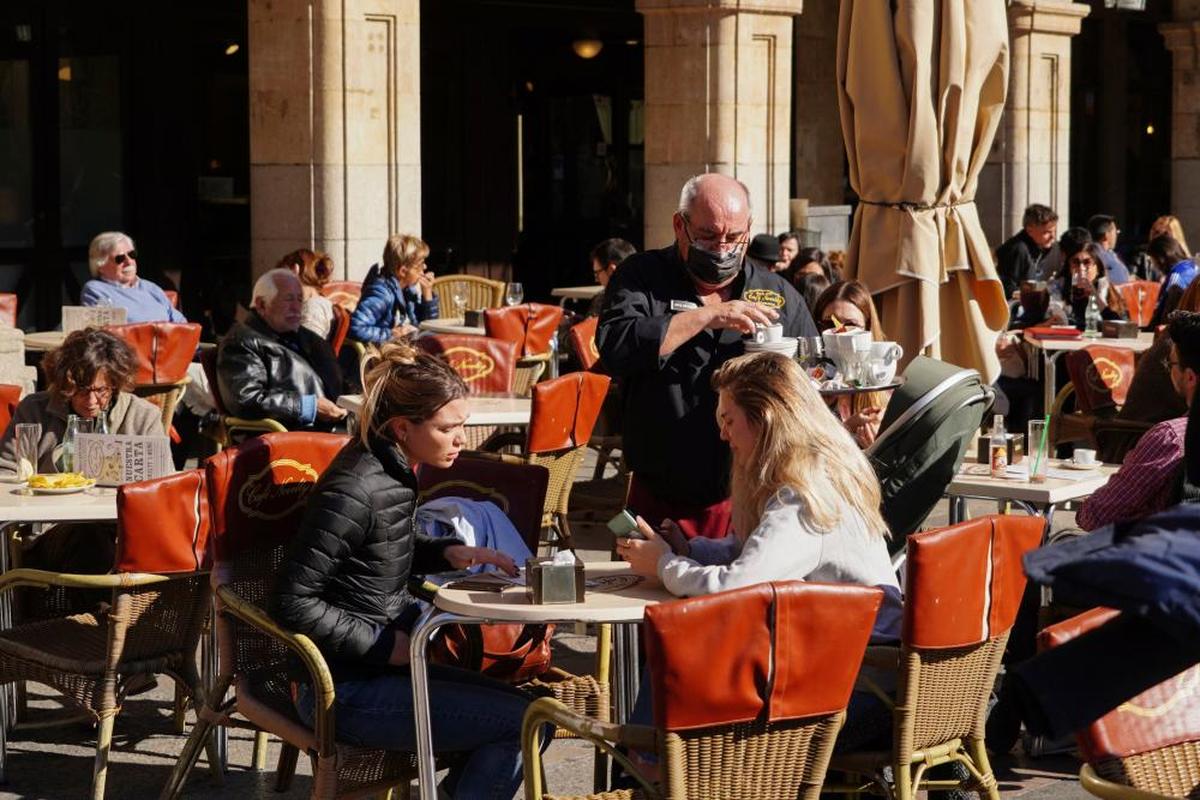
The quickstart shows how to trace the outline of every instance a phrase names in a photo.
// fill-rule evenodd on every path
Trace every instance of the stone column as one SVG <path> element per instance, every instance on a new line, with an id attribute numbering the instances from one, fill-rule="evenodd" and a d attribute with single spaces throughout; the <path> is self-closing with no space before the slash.
<path id="1" fill-rule="evenodd" d="M 677 207 L 680 188 L 689 176 L 706 172 L 719 172 L 736 176 L 750 188 L 756 232 L 776 232 L 787 228 L 790 174 L 793 17 L 801 12 L 804 0 L 637 0 L 636 7 L 645 17 L 645 247 L 660 247 L 672 241 L 671 216 Z"/>
<path id="2" fill-rule="evenodd" d="M 1161 24 L 1159 28 L 1168 49 L 1172 52 L 1173 73 L 1171 151 L 1171 213 L 1178 217 L 1192 248 L 1200 228 L 1200 127 L 1200 3 L 1176 3 L 1176 16 L 1179 21 Z"/>
<path id="3" fill-rule="evenodd" d="M 250 177 L 252 261 L 255 276 L 270 267 L 283 254 L 303 245 L 328 252 L 335 260 L 338 278 L 359 279 L 380 256 L 386 237 L 395 232 L 421 233 L 419 0 L 307 0 L 303 2 L 249 0 Z"/>
<path id="4" fill-rule="evenodd" d="M 793 171 L 795 178 L 795 197 L 809 200 L 810 206 L 831 206 L 844 204 L 847 179 L 845 144 L 840 125 L 836 71 L 839 6 L 832 2 L 811 2 L 796 22 L 794 89 L 794 113 Z"/>
<path id="5" fill-rule="evenodd" d="M 1089 5 L 1065 0 L 1011 0 L 1008 10 L 1010 41 L 1010 77 L 1005 116 L 980 179 L 977 200 L 982 224 L 990 242 L 997 244 L 1020 230 L 1023 211 L 1030 203 L 1043 203 L 1057 210 L 1065 223 L 1069 208 L 1071 37 L 1079 32 L 1082 20 L 1090 11 Z"/>

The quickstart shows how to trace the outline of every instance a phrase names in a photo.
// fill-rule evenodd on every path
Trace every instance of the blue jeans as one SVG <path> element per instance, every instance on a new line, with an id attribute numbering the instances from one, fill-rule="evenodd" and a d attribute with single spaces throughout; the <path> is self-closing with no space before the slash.
<path id="1" fill-rule="evenodd" d="M 520 734 L 523 716 L 531 698 L 519 690 L 471 672 L 435 665 L 429 666 L 432 736 L 436 753 L 463 753 L 466 757 L 453 766 L 442 787 L 457 800 L 511 800 L 522 781 Z M 337 740 L 346 744 L 408 752 L 417 752 L 411 677 L 406 667 L 393 672 L 361 680 L 338 681 L 335 687 L 335 720 Z M 305 723 L 312 725 L 314 700 L 311 688 L 306 683 L 299 686 L 295 706 Z"/>

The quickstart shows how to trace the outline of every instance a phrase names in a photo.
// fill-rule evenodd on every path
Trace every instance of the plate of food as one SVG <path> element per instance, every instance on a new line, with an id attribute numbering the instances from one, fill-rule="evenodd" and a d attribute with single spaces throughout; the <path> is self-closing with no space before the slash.
<path id="1" fill-rule="evenodd" d="M 38 494 L 68 494 L 81 492 L 95 485 L 95 480 L 88 478 L 81 474 L 73 473 L 41 474 L 36 474 L 30 477 L 27 485 L 29 489 Z"/>

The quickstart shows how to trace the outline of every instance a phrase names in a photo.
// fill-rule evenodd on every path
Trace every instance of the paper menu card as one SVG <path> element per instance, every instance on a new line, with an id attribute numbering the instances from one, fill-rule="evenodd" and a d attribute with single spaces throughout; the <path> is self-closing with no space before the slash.
<path id="1" fill-rule="evenodd" d="M 164 476 L 174 471 L 169 438 L 165 436 L 148 436 L 117 434 L 83 434 L 76 436 L 76 469 L 102 486 L 114 486 Z"/>
<path id="2" fill-rule="evenodd" d="M 62 306 L 62 330 L 67 333 L 93 326 L 121 325 L 127 322 L 127 312 L 125 308 L 120 306 Z"/>

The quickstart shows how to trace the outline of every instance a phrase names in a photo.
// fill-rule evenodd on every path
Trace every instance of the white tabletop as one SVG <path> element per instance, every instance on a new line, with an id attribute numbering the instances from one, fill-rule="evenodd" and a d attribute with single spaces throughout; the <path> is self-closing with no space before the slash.
<path id="1" fill-rule="evenodd" d="M 1023 336 L 1024 340 L 1032 347 L 1045 350 L 1049 352 L 1079 350 L 1092 345 L 1101 345 L 1121 349 L 1127 349 L 1136 352 L 1143 352 L 1152 346 L 1154 339 L 1154 334 L 1150 332 L 1140 332 L 1137 338 L 1102 338 L 1056 339 L 1043 339 L 1032 336 Z"/>
<path id="2" fill-rule="evenodd" d="M 9 483 L 0 483 L 0 523 L 29 522 L 52 522 L 111 521 L 117 519 L 116 490 L 112 488 L 94 487 L 78 493 L 55 495 L 26 494 L 26 490 Z"/>
<path id="3" fill-rule="evenodd" d="M 1071 500 L 1086 498 L 1105 485 L 1109 477 L 1118 470 L 1119 466 L 1098 464 L 1094 473 L 1079 473 L 1084 477 L 1080 481 L 1048 477 L 1044 483 L 1034 484 L 1023 478 L 1017 477 L 1000 479 L 991 477 L 989 465 L 965 461 L 959 473 L 948 486 L 945 493 L 952 496 L 965 496 L 1001 500 L 1014 500 L 1040 505 L 1058 504 Z M 1048 467 L 1052 470 L 1059 469 L 1061 461 L 1051 460 Z"/>
<path id="4" fill-rule="evenodd" d="M 470 416 L 466 424 L 470 426 L 479 425 L 529 425 L 531 414 L 531 398 L 525 397 L 494 395 L 470 395 L 467 397 Z M 356 415 L 361 414 L 362 395 L 341 395 L 336 401 L 338 405 Z"/>
<path id="5" fill-rule="evenodd" d="M 61 346 L 66 336 L 65 331 L 40 331 L 38 332 L 27 332 L 24 336 L 24 345 L 26 350 L 38 352 L 42 352 L 52 350 Z"/>
<path id="6" fill-rule="evenodd" d="M 435 333 L 485 336 L 485 329 L 481 326 L 466 326 L 462 318 L 444 318 L 420 321 L 419 329 Z"/>
<path id="7" fill-rule="evenodd" d="M 586 286 L 560 287 L 552 289 L 551 296 L 567 299 L 584 300 L 591 300 L 602 292 L 604 288 L 597 284 Z"/>
<path id="8" fill-rule="evenodd" d="M 434 603 L 439 609 L 472 617 L 497 621 L 530 622 L 576 621 L 583 622 L 637 622 L 641 620 L 646 606 L 675 598 L 656 580 L 643 578 L 640 582 L 628 588 L 613 592 L 586 591 L 584 603 L 533 604 L 528 601 L 525 586 L 516 586 L 497 592 L 443 588 L 437 592 Z M 629 565 L 624 562 L 593 562 L 585 565 L 585 577 L 590 578 L 605 576 L 631 574 Z"/>

